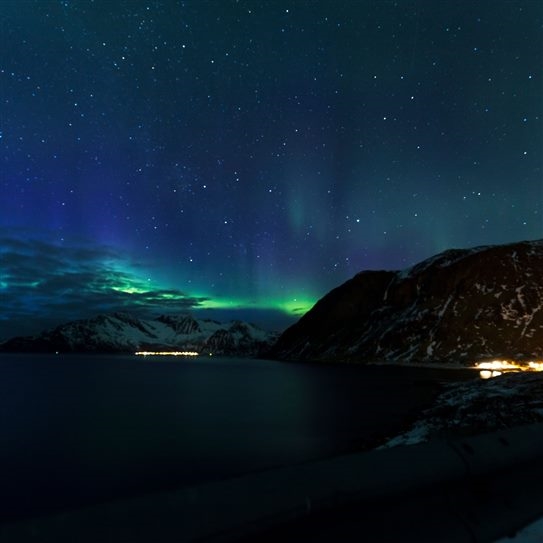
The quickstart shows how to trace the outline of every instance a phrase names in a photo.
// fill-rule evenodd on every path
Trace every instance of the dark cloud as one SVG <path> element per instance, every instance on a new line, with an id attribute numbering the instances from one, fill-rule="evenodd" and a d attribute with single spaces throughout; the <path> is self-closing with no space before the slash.
<path id="1" fill-rule="evenodd" d="M 34 239 L 22 239 L 5 235 L 0 237 L 1 274 L 0 279 L 2 310 L 0 316 L 1 338 L 38 331 L 42 328 L 77 318 L 82 318 L 104 312 L 123 310 L 143 315 L 164 312 L 184 312 L 200 308 L 209 299 L 202 297 L 195 297 L 175 289 L 158 288 L 138 277 L 138 268 L 121 259 L 118 254 L 107 247 L 90 247 L 82 245 L 53 244 Z"/>

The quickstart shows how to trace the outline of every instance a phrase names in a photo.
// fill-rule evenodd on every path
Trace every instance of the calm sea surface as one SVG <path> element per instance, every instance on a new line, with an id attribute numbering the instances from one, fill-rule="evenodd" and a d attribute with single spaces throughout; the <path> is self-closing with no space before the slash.
<path id="1" fill-rule="evenodd" d="M 472 372 L 382 367 L 361 367 L 305 365 L 229 358 L 203 358 L 187 359 L 158 357 L 43 355 L 0 355 L 0 521 L 49 512 L 123 496 L 223 478 L 255 470 L 310 460 L 358 449 L 379 436 L 395 433 L 432 396 L 435 382 L 472 378 Z"/>

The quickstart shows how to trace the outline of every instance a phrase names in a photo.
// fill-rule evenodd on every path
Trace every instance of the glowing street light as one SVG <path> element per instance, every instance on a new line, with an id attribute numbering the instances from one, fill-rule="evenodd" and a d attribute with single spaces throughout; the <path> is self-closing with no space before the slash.
<path id="1" fill-rule="evenodd" d="M 198 356 L 200 353 L 193 351 L 136 351 L 134 355 L 143 356 Z"/>

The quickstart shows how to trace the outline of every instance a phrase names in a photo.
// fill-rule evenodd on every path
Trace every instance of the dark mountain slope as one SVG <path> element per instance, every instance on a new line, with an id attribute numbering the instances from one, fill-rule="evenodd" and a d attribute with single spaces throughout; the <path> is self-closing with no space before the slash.
<path id="1" fill-rule="evenodd" d="M 489 357 L 507 357 L 525 359 L 543 356 L 543 240 L 505 245 L 446 251 L 401 272 L 369 271 L 360 273 L 322 298 L 303 318 L 283 333 L 271 351 L 272 356 L 282 359 L 301 360 L 324 360 L 418 362 L 451 362 L 468 363 Z"/>

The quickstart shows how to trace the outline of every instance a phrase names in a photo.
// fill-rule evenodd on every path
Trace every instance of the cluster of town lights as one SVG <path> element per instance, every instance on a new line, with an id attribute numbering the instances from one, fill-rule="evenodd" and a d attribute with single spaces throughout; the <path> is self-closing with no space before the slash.
<path id="1" fill-rule="evenodd" d="M 530 372 L 536 372 L 543 371 L 543 361 L 532 361 L 520 363 L 509 360 L 494 360 L 490 361 L 487 361 L 476 363 L 474 367 L 480 371 L 480 378 L 487 379 L 501 375 L 504 373 L 529 371 Z"/>
<path id="2" fill-rule="evenodd" d="M 193 351 L 137 351 L 134 355 L 147 356 L 198 356 L 200 353 Z"/>

